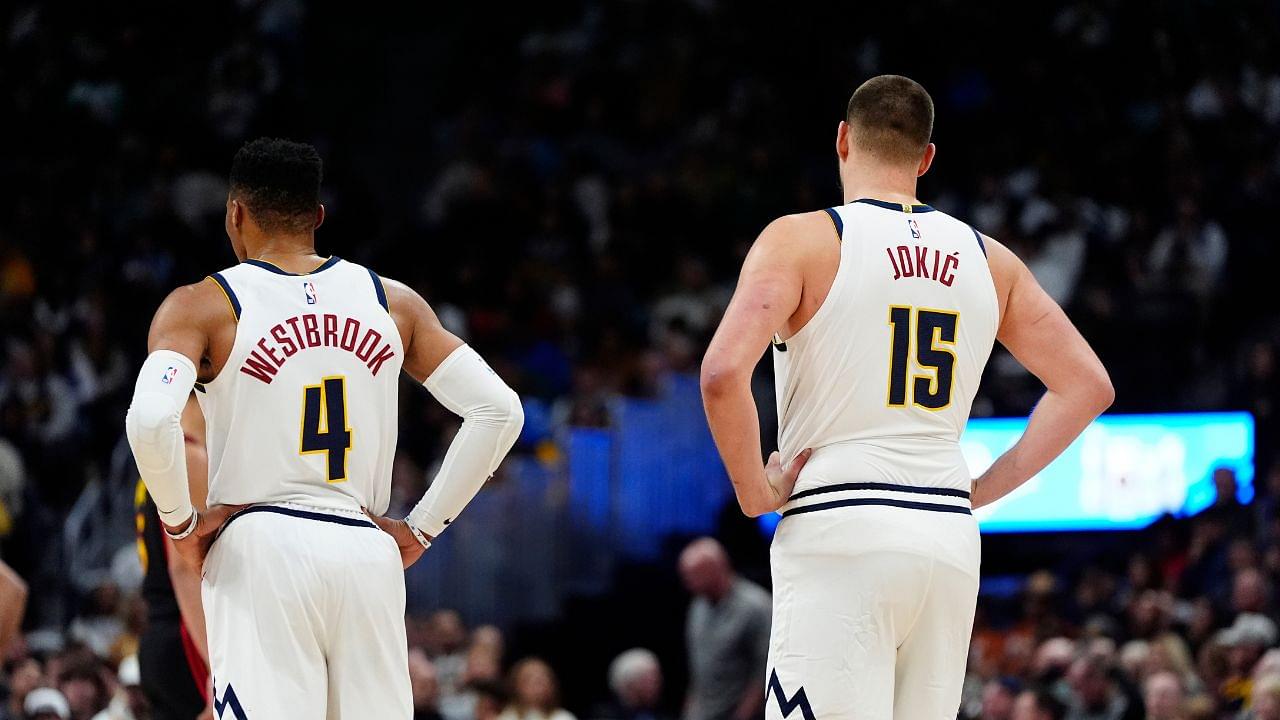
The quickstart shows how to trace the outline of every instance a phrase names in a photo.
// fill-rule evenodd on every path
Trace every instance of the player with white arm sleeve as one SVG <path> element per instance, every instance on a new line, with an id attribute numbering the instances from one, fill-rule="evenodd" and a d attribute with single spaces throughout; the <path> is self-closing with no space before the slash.
<path id="1" fill-rule="evenodd" d="M 445 329 L 419 294 L 358 264 L 315 254 L 314 233 L 325 217 L 318 198 L 322 162 L 312 146 L 263 138 L 242 147 L 233 164 L 225 227 L 240 264 L 172 292 L 156 313 L 125 427 L 141 473 L 175 551 L 201 569 L 216 715 L 241 720 L 251 717 L 410 718 L 412 714 L 405 633 L 403 573 L 471 500 L 514 444 L 524 422 L 519 398 L 471 348 Z M 397 379 L 401 368 L 464 420 L 428 491 L 406 519 L 385 518 L 398 430 Z M 192 508 L 179 416 L 193 388 L 205 416 L 209 466 L 208 510 Z"/>

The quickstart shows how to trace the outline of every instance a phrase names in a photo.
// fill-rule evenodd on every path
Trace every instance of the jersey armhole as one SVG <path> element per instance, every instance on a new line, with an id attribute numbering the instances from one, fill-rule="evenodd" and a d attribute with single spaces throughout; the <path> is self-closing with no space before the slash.
<path id="1" fill-rule="evenodd" d="M 987 256 L 987 251 L 985 247 L 985 243 L 982 236 L 980 232 L 975 229 L 972 225 L 969 225 L 970 230 L 974 233 L 977 242 L 985 257 Z"/>
<path id="2" fill-rule="evenodd" d="M 377 300 L 384 310 L 389 312 L 389 304 L 382 279 L 371 269 L 366 268 L 370 276 L 373 283 Z"/>
<path id="3" fill-rule="evenodd" d="M 213 273 L 206 278 L 213 281 L 221 289 L 227 301 L 234 318 L 238 322 L 241 316 L 241 312 L 242 308 L 237 296 L 221 273 Z"/>
<path id="4" fill-rule="evenodd" d="M 838 242 L 843 240 L 843 222 L 838 212 L 833 208 L 825 208 L 824 210 L 828 215 L 833 224 L 837 237 Z"/>

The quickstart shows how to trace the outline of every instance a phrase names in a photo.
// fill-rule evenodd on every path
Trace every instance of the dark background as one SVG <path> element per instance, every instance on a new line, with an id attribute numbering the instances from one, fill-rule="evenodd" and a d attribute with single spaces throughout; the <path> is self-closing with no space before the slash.
<path id="1" fill-rule="evenodd" d="M 849 95 L 863 79 L 883 71 L 910 75 L 932 92 L 937 108 L 935 168 L 921 182 L 920 197 L 1006 243 L 1062 289 L 1057 295 L 1112 372 L 1119 411 L 1250 409 L 1258 422 L 1260 500 L 1206 519 L 1163 523 L 1146 533 L 989 539 L 983 566 L 1011 592 L 989 592 L 983 608 L 998 628 L 1026 628 L 1037 639 L 1083 626 L 1078 589 L 1109 577 L 1118 605 L 1087 609 L 1116 617 L 1120 642 L 1142 634 L 1126 624 L 1129 568 L 1148 561 L 1162 569 L 1150 583 L 1174 606 L 1210 600 L 1216 627 L 1232 621 L 1230 542 L 1243 541 L 1270 583 L 1280 569 L 1269 507 L 1280 476 L 1274 469 L 1277 340 L 1275 195 L 1280 179 L 1280 35 L 1275 2 L 825 3 L 630 2 L 422 3 L 392 7 L 266 1 L 237 3 L 21 3 L 0 11 L 0 112 L 7 140 L 0 163 L 0 435 L 23 462 L 0 487 L 10 521 L 0 552 L 33 586 L 28 628 L 58 628 L 97 601 L 66 571 L 56 530 L 88 481 L 108 473 L 149 318 L 165 292 L 235 262 L 221 228 L 226 170 L 242 142 L 263 134 L 312 141 L 325 159 L 327 222 L 318 234 L 319 250 L 363 262 L 418 289 L 523 395 L 557 408 L 557 426 L 610 426 L 607 398 L 649 396 L 664 373 L 693 373 L 748 244 L 771 218 L 841 202 L 832 144 Z M 570 709 L 581 712 L 603 696 L 604 663 L 619 649 L 647 641 L 666 663 L 672 710 L 682 688 L 682 595 L 671 563 L 684 538 L 670 538 L 662 562 L 620 565 L 608 593 L 568 601 L 556 622 L 509 628 L 510 659 L 539 652 L 557 667 Z M 1025 415 L 1040 386 L 997 352 L 974 410 L 977 415 Z M 405 401 L 401 447 L 407 461 L 426 469 L 439 457 L 453 420 L 429 402 Z M 745 573 L 767 580 L 763 540 L 730 510 L 714 524 Z M 1052 623 L 1026 606 L 1022 578 L 1040 567 L 1053 571 Z M 1166 627 L 1196 640 L 1170 609 Z M 528 439 L 515 452 L 539 452 Z"/>

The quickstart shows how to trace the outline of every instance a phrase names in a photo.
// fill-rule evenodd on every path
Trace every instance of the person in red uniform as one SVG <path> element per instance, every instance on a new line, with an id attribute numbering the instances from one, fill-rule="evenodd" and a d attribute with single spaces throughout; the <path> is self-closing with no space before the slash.
<path id="1" fill-rule="evenodd" d="M 172 550 L 172 541 L 166 538 L 153 502 L 139 478 L 135 496 L 139 554 L 144 570 L 142 592 L 147 604 L 148 624 L 140 642 L 139 655 L 142 688 L 151 706 L 153 720 L 210 720 L 214 717 L 209 698 L 209 678 L 207 641 L 201 597 L 200 572 Z M 204 509 L 207 495 L 207 465 L 204 418 L 193 395 L 187 402 L 181 419 L 192 500 L 197 508 Z"/>

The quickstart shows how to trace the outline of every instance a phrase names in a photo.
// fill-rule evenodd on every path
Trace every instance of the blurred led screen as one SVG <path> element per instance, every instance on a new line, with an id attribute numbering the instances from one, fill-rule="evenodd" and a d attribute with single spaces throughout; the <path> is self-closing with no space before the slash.
<path id="1" fill-rule="evenodd" d="M 1237 499 L 1243 504 L 1253 500 L 1254 422 L 1246 412 L 1109 415 L 1095 421 L 1057 460 L 1010 495 L 975 512 L 983 532 L 1030 532 L 1140 529 L 1166 514 L 1181 517 L 1196 515 L 1214 502 L 1217 492 L 1212 476 L 1217 469 L 1229 470 L 1235 474 Z M 1018 440 L 1026 426 L 1026 418 L 972 418 L 960 442 L 970 471 L 976 477 Z M 781 516 L 771 514 L 761 518 L 761 527 L 770 535 Z"/>
<path id="2" fill-rule="evenodd" d="M 1248 412 L 1103 416 L 1092 424 L 1055 462 L 1008 496 L 975 512 L 983 532 L 1007 532 L 1124 529 L 1144 528 L 1165 514 L 1183 517 L 1197 514 L 1213 503 L 1217 493 L 1212 477 L 1216 468 L 1235 472 L 1237 499 L 1244 504 L 1253 499 L 1254 423 Z M 961 439 L 962 450 L 972 474 L 976 477 L 1019 438 L 1026 425 L 1026 419 L 973 419 Z"/>

